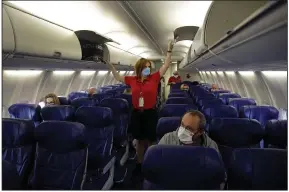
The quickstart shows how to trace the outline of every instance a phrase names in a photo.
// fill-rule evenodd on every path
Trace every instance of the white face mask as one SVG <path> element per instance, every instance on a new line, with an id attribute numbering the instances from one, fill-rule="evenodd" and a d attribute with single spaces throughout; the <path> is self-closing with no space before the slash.
<path id="1" fill-rule="evenodd" d="M 185 144 L 191 144 L 193 143 L 192 138 L 194 134 L 183 127 L 181 125 L 178 130 L 178 137 L 181 142 Z"/>
<path id="2" fill-rule="evenodd" d="M 179 75 L 174 75 L 175 78 L 179 77 L 177 76 Z"/>

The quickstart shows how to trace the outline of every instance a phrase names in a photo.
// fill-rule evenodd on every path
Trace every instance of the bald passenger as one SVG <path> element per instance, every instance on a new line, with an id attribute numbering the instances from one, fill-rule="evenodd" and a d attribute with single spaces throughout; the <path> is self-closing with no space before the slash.
<path id="1" fill-rule="evenodd" d="M 92 95 L 97 93 L 97 91 L 95 87 L 90 87 L 92 88 L 89 88 L 87 92 L 88 92 L 88 96 L 91 97 Z"/>

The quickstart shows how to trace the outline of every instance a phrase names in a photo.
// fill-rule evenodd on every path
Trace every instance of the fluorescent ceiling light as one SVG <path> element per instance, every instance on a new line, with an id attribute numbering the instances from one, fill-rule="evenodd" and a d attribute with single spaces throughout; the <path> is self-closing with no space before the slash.
<path id="1" fill-rule="evenodd" d="M 124 75 L 126 71 L 119 71 L 120 76 L 121 75 Z"/>
<path id="2" fill-rule="evenodd" d="M 33 76 L 41 74 L 43 72 L 40 70 L 4 70 L 4 73 L 8 75 L 21 76 Z"/>
<path id="3" fill-rule="evenodd" d="M 99 76 L 100 75 L 103 75 L 108 73 L 108 71 L 98 71 Z"/>
<path id="4" fill-rule="evenodd" d="M 245 76 L 249 76 L 254 75 L 254 72 L 252 71 L 238 71 L 241 75 Z"/>
<path id="5" fill-rule="evenodd" d="M 79 74 L 86 76 L 92 75 L 96 72 L 94 71 L 81 71 L 81 73 Z"/>
<path id="6" fill-rule="evenodd" d="M 74 73 L 76 71 L 53 71 L 53 74 L 58 75 L 69 75 Z"/>
<path id="7" fill-rule="evenodd" d="M 216 72 L 220 75 L 221 75 L 225 74 L 221 71 L 218 71 Z"/>
<path id="8" fill-rule="evenodd" d="M 235 74 L 235 72 L 233 71 L 225 71 L 226 74 L 231 75 Z"/>
<path id="9" fill-rule="evenodd" d="M 262 71 L 262 72 L 264 75 L 270 77 L 268 76 L 273 77 L 287 77 L 287 71 Z"/>

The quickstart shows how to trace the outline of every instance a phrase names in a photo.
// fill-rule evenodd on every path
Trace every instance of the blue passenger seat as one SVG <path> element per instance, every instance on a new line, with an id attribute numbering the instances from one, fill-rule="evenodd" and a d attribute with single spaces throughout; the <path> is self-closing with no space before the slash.
<path id="1" fill-rule="evenodd" d="M 287 136 L 288 136 L 287 132 L 288 132 L 287 120 L 269 120 L 266 125 L 265 128 L 265 132 L 266 132 L 264 140 L 264 147 L 269 148 L 276 148 L 287 149 L 287 145 L 288 141 Z"/>
<path id="2" fill-rule="evenodd" d="M 41 115 L 43 119 L 43 121 L 48 121 L 52 120 L 59 121 L 73 121 L 74 119 L 74 114 L 75 110 L 73 106 L 63 105 L 53 105 L 49 106 L 45 106 L 45 107 L 41 109 Z"/>

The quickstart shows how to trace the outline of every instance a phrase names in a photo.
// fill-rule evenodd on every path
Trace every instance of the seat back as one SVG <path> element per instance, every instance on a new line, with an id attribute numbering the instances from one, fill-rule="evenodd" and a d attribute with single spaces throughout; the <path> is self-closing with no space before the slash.
<path id="1" fill-rule="evenodd" d="M 209 132 L 209 136 L 218 144 L 220 152 L 222 156 L 223 161 L 226 167 L 229 165 L 230 160 L 232 153 L 235 148 L 256 147 L 260 148 L 260 142 L 263 138 L 264 134 L 264 130 L 258 121 L 254 120 L 247 119 L 231 118 L 214 118 L 211 122 Z"/>
<path id="2" fill-rule="evenodd" d="M 21 188 L 24 189 L 27 187 L 28 182 L 28 178 L 31 172 L 33 164 L 35 149 L 35 141 L 33 136 L 34 132 L 34 124 L 32 120 L 11 119 L 7 118 L 3 118 L 2 121 L 2 159 L 7 161 L 16 169 L 21 181 Z"/>
<path id="3" fill-rule="evenodd" d="M 14 164 L 13 164 L 8 161 L 4 160 L 2 160 L 2 190 L 23 190 L 23 186 L 21 184 L 21 179 Z"/>
<path id="4" fill-rule="evenodd" d="M 119 142 L 125 139 L 127 135 L 127 131 L 129 123 L 129 115 L 130 111 L 128 102 L 124 99 L 118 98 L 112 98 L 108 99 L 103 99 L 100 104 L 100 106 L 105 107 L 112 109 L 113 113 L 113 118 L 115 130 L 114 128 L 114 138 L 115 142 Z"/>
<path id="5" fill-rule="evenodd" d="M 149 148 L 145 155 L 142 167 L 144 177 L 146 181 L 165 190 L 199 190 L 220 189 L 220 184 L 225 180 L 225 171 L 223 163 L 220 157 L 215 149 L 210 148 L 187 146 L 156 145 Z"/>
<path id="6" fill-rule="evenodd" d="M 268 121 L 265 127 L 265 133 L 264 142 L 264 146 L 268 148 L 276 148 L 287 149 L 287 120 L 272 120 Z"/>
<path id="7" fill-rule="evenodd" d="M 42 120 L 40 113 L 41 109 L 40 105 L 22 103 L 17 103 L 19 104 L 14 104 L 9 107 L 8 110 L 9 113 L 11 118 L 14 118 L 32 120 L 34 123 L 36 127 Z"/>
<path id="8" fill-rule="evenodd" d="M 239 113 L 241 107 L 247 105 L 256 105 L 256 103 L 255 99 L 249 98 L 229 98 L 228 103 L 228 105 L 230 105 L 236 108 Z"/>
<path id="9" fill-rule="evenodd" d="M 197 110 L 197 107 L 195 105 L 179 104 L 165 104 L 159 112 L 159 117 L 174 117 L 172 116 L 180 117 L 184 115 L 187 111 L 193 110 Z"/>
<path id="10" fill-rule="evenodd" d="M 75 107 L 76 108 L 78 108 L 82 106 L 96 106 L 98 104 L 97 101 L 91 98 L 87 98 L 83 97 L 81 98 L 77 98 L 71 101 L 71 105 Z"/>
<path id="11" fill-rule="evenodd" d="M 218 98 L 220 94 L 226 93 L 230 93 L 230 91 L 228 90 L 217 90 L 219 91 L 214 91 L 212 92 L 213 94 L 214 95 Z"/>
<path id="12" fill-rule="evenodd" d="M 168 95 L 169 99 L 171 97 L 188 97 L 187 93 L 183 92 L 173 92 Z"/>
<path id="13" fill-rule="evenodd" d="M 120 98 L 125 99 L 128 103 L 131 110 L 132 108 L 132 95 L 130 94 L 122 94 L 117 98 Z"/>
<path id="14" fill-rule="evenodd" d="M 234 107 L 226 105 L 220 105 L 216 106 L 211 106 L 207 108 L 203 109 L 203 112 L 206 118 L 208 127 L 206 127 L 207 131 L 209 131 L 209 127 L 210 123 L 213 118 L 237 118 L 238 116 L 237 110 Z"/>
<path id="15" fill-rule="evenodd" d="M 44 190 L 81 190 L 85 179 L 87 163 L 87 144 L 85 138 L 85 126 L 79 123 L 60 121 L 48 121 L 40 124 L 35 130 L 35 138 L 37 142 L 35 163 L 34 166 L 34 171 L 31 184 L 33 189 Z"/>
<path id="16" fill-rule="evenodd" d="M 58 121 L 73 121 L 74 119 L 74 114 L 75 110 L 73 106 L 63 105 L 52 105 L 50 106 L 45 106 L 45 107 L 41 109 L 41 115 L 44 121 L 49 121 L 53 120 Z"/>
<path id="17" fill-rule="evenodd" d="M 201 108 L 205 107 L 203 106 L 214 105 L 223 105 L 223 104 L 222 100 L 218 99 L 214 98 L 216 99 L 203 99 L 199 100 L 199 101 L 198 103 Z"/>
<path id="18" fill-rule="evenodd" d="M 221 93 L 219 96 L 219 97 L 222 101 L 224 105 L 225 103 L 227 105 L 229 103 L 229 99 L 232 98 L 240 98 L 242 97 L 238 94 L 234 93 Z"/>
<path id="19" fill-rule="evenodd" d="M 72 92 L 67 96 L 69 97 L 67 97 L 69 102 L 70 102 L 75 99 L 77 98 L 88 97 L 88 93 L 82 92 Z"/>
<path id="20" fill-rule="evenodd" d="M 167 99 L 166 104 L 193 104 L 193 100 L 191 98 L 185 97 L 172 97 Z"/>
<path id="21" fill-rule="evenodd" d="M 100 107 L 87 107 L 83 106 L 85 107 L 81 107 L 76 111 L 75 116 L 77 122 L 81 123 L 86 126 L 86 139 L 89 144 L 89 167 L 93 167 L 93 160 L 98 156 L 110 156 L 113 142 L 114 123 L 113 122 L 113 113 L 110 108 Z"/>
<path id="22" fill-rule="evenodd" d="M 59 102 L 60 100 L 60 105 L 69 105 L 69 103 L 68 99 L 64 96 L 58 96 Z"/>
<path id="23" fill-rule="evenodd" d="M 275 107 L 271 106 L 243 106 L 240 110 L 240 117 L 243 118 L 255 119 L 259 121 L 264 128 L 266 124 L 269 120 L 279 119 L 278 118 L 279 112 Z"/>
<path id="24" fill-rule="evenodd" d="M 167 133 L 175 131 L 180 125 L 181 121 L 181 117 L 163 117 L 159 119 L 158 122 L 156 130 L 157 139 L 158 141 Z"/>
<path id="25" fill-rule="evenodd" d="M 228 186 L 229 190 L 287 190 L 287 186 L 288 182 L 287 177 L 287 150 L 277 149 L 236 149 L 233 153 L 228 173 Z"/>

